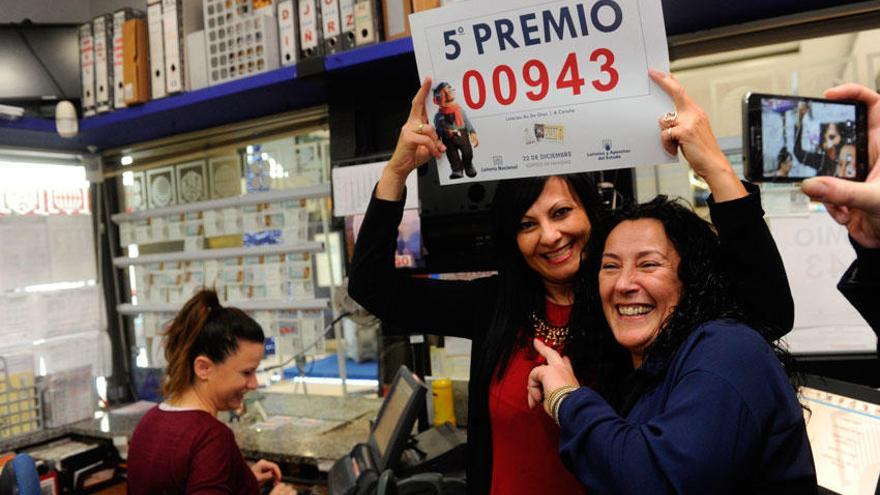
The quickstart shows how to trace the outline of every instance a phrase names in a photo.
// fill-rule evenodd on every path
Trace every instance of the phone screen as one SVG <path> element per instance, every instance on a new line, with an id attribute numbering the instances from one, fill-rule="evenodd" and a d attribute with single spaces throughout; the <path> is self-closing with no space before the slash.
<path id="1" fill-rule="evenodd" d="M 866 135 L 862 108 L 855 103 L 785 96 L 763 95 L 750 95 L 748 104 L 751 144 L 756 145 L 749 152 L 749 178 L 753 180 L 776 181 L 795 181 L 819 175 L 832 176 L 854 180 L 863 180 L 867 173 Z"/>

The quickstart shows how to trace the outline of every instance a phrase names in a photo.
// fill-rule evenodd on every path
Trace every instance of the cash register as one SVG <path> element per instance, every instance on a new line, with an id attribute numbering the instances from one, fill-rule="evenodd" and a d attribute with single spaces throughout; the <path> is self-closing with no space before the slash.
<path id="1" fill-rule="evenodd" d="M 433 428 L 413 437 L 412 430 L 420 411 L 425 405 L 427 387 L 405 366 L 400 367 L 371 428 L 367 442 L 357 444 L 350 453 L 335 462 L 328 475 L 328 486 L 330 495 L 357 495 L 378 493 L 379 480 L 393 479 L 396 486 L 394 490 L 386 493 L 411 494 L 421 493 L 452 494 L 464 493 L 464 449 L 465 441 L 462 434 L 449 424 Z"/>

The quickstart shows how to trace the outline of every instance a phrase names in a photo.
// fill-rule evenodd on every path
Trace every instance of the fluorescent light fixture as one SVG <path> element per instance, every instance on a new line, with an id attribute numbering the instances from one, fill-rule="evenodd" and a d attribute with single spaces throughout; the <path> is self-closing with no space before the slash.
<path id="1" fill-rule="evenodd" d="M 49 163 L 12 161 L 0 160 L 0 182 L 8 189 L 22 186 L 39 188 L 56 187 L 70 188 L 75 187 L 88 187 L 85 167 L 81 166 L 53 164 Z"/>
<path id="2" fill-rule="evenodd" d="M 27 286 L 22 289 L 25 293 L 47 292 L 76 289 L 96 284 L 94 280 L 89 281 L 65 282 L 43 284 Z"/>
<path id="3" fill-rule="evenodd" d="M 120 162 L 122 166 L 127 166 L 132 164 L 134 160 L 132 156 L 128 155 L 124 155 L 123 157 L 122 155 Z"/>

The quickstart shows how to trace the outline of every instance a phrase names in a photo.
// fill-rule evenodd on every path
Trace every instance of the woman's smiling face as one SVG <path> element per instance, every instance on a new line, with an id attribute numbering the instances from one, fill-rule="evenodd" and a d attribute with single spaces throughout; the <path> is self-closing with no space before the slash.
<path id="1" fill-rule="evenodd" d="M 527 265 L 543 279 L 545 285 L 570 286 L 580 265 L 581 256 L 591 230 L 591 224 L 583 206 L 566 181 L 558 176 L 548 178 L 540 195 L 522 217 L 516 238 L 519 249 Z"/>
<path id="2" fill-rule="evenodd" d="M 679 303 L 682 287 L 678 274 L 680 257 L 659 220 L 647 218 L 623 221 L 612 230 L 606 241 L 599 271 L 599 288 L 604 314 L 616 340 L 632 354 L 634 367 L 638 368 L 641 364 L 645 349 L 656 339 L 663 325 Z"/>

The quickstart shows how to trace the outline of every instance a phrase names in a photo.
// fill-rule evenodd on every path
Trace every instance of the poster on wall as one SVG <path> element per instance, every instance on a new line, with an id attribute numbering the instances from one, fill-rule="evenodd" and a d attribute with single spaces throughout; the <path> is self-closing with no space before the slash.
<path id="1" fill-rule="evenodd" d="M 649 79 L 648 68 L 667 71 L 669 63 L 661 2 L 657 0 L 602 0 L 591 2 L 569 0 L 541 3 L 531 0 L 513 0 L 505 2 L 464 2 L 410 15 L 412 37 L 420 78 L 432 77 L 432 88 L 427 103 L 428 118 L 446 147 L 446 154 L 437 161 L 441 184 L 588 171 L 675 162 L 662 148 L 656 119 L 674 107 L 667 95 Z"/>
<path id="2" fill-rule="evenodd" d="M 148 199 L 150 208 L 157 208 L 176 205 L 176 183 L 173 165 L 149 170 L 146 173 L 148 188 Z"/>
<path id="3" fill-rule="evenodd" d="M 213 158 L 209 159 L 210 183 L 210 197 L 213 199 L 238 196 L 242 191 L 241 181 L 242 175 L 240 161 L 237 155 L 226 156 Z"/>
<path id="4" fill-rule="evenodd" d="M 130 183 L 126 183 L 125 178 L 124 181 L 125 211 L 128 213 L 145 210 L 147 209 L 147 193 L 145 173 L 142 171 L 140 172 L 133 172 L 131 176 Z"/>
<path id="5" fill-rule="evenodd" d="M 178 194 L 178 203 L 181 204 L 203 201 L 208 199 L 208 191 L 207 168 L 205 160 L 193 161 L 176 165 Z"/>

